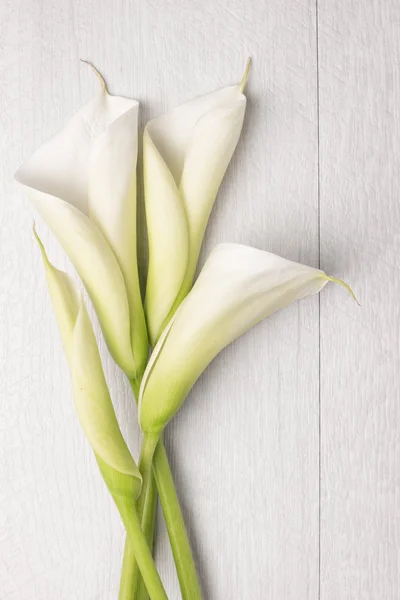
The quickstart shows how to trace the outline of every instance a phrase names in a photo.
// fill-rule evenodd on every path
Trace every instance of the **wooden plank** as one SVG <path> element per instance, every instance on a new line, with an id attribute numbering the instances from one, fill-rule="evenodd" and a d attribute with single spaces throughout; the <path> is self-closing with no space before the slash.
<path id="1" fill-rule="evenodd" d="M 220 194 L 207 237 L 205 255 L 217 241 L 237 241 L 264 248 L 313 265 L 318 264 L 315 4 L 309 0 L 288 0 L 284 3 L 230 0 L 131 1 L 28 0 L 0 3 L 2 54 L 0 73 L 1 154 L 0 165 L 2 244 L 1 322 L 5 343 L 1 370 L 2 488 L 0 494 L 0 587 L 3 600 L 108 600 L 116 598 L 124 533 L 73 413 L 68 373 L 47 294 L 42 267 L 30 233 L 32 214 L 20 191 L 15 188 L 9 177 L 27 155 L 58 128 L 92 94 L 97 83 L 78 58 L 91 59 L 105 75 L 113 92 L 136 96 L 142 103 L 141 123 L 183 100 L 239 80 L 249 53 L 255 59 L 249 83 L 249 105 L 243 137 Z M 220 356 L 202 378 L 168 432 L 167 442 L 207 600 L 230 598 L 318 599 L 318 300 L 313 297 L 281 313 L 248 334 Z M 108 357 L 102 343 L 102 355 L 120 419 L 135 456 L 140 440 L 131 399 L 123 378 Z M 171 600 L 180 597 L 164 527 L 160 526 L 156 557 Z M 69 267 L 60 249 L 40 223 L 51 258 L 62 268 Z"/>
<path id="2" fill-rule="evenodd" d="M 321 600 L 398 600 L 400 585 L 400 504 L 399 363 L 400 282 L 398 260 L 400 249 L 399 171 L 400 157 L 400 100 L 399 63 L 400 5 L 397 1 L 319 0 L 320 157 L 321 199 L 321 266 L 330 273 L 342 276 L 353 286 L 363 306 L 359 309 L 339 287 L 331 287 L 321 298 L 321 418 L 322 438 L 321 563 Z"/>

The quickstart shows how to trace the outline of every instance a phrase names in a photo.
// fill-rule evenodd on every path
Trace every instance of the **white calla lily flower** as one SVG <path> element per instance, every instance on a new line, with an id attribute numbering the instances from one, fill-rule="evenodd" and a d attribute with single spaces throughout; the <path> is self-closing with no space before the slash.
<path id="1" fill-rule="evenodd" d="M 182 404 L 186 396 L 197 379 L 211 361 L 222 349 L 258 322 L 297 300 L 319 292 L 329 280 L 341 283 L 352 293 L 347 285 L 326 275 L 323 271 L 290 261 L 270 253 L 238 244 L 219 244 L 212 252 L 205 264 L 193 288 L 181 305 L 163 332 L 149 362 L 142 381 L 139 403 L 139 419 L 142 430 L 147 433 L 160 433 Z"/>
<path id="2" fill-rule="evenodd" d="M 144 174 L 145 200 L 149 245 L 149 266 L 145 306 L 150 339 L 153 346 L 171 316 L 191 287 L 206 226 L 219 188 L 240 137 L 246 106 L 246 98 L 243 93 L 249 66 L 248 62 L 245 74 L 240 84 L 228 87 L 185 103 L 166 114 L 154 119 L 147 124 L 144 135 Z"/>
<path id="3" fill-rule="evenodd" d="M 108 347 L 115 360 L 131 379 L 142 374 L 147 358 L 148 350 L 147 335 L 138 279 L 136 249 L 136 182 L 138 101 L 110 95 L 99 73 L 102 84 L 100 93 L 73 116 L 62 131 L 40 147 L 16 173 L 16 180 L 23 185 L 34 205 L 63 247 L 81 278 L 89 294 L 99 319 Z"/>
<path id="4" fill-rule="evenodd" d="M 49 261 L 42 243 L 35 231 L 42 255 L 50 294 L 70 368 L 72 381 L 75 407 L 83 430 L 97 458 L 120 473 L 131 476 L 141 481 L 141 475 L 131 455 L 120 430 L 105 379 L 96 340 L 82 296 L 73 280 L 65 273 L 55 268 Z"/>

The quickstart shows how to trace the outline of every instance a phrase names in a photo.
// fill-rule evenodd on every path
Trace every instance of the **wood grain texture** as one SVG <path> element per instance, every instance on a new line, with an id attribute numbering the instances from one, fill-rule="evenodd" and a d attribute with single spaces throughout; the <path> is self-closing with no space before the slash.
<path id="1" fill-rule="evenodd" d="M 78 58 L 91 59 L 106 77 L 112 92 L 135 96 L 141 103 L 141 123 L 186 99 L 239 80 L 248 54 L 254 58 L 248 89 L 249 103 L 243 136 L 224 183 L 207 234 L 202 261 L 217 241 L 240 241 L 316 266 L 319 260 L 317 58 L 319 62 L 321 267 L 352 282 L 365 308 L 358 310 L 340 288 L 328 288 L 321 300 L 321 391 L 319 385 L 319 299 L 309 298 L 257 327 L 221 354 L 204 374 L 168 431 L 166 441 L 200 573 L 205 599 L 347 600 L 395 600 L 398 596 L 398 432 L 399 284 L 396 260 L 399 247 L 399 86 L 398 11 L 396 2 L 319 0 L 319 57 L 317 51 L 316 0 L 250 1 L 214 0 L 0 0 L 0 183 L 1 187 L 0 370 L 0 597 L 9 600 L 116 600 L 124 534 L 73 411 L 68 373 L 46 289 L 42 266 L 30 232 L 33 212 L 10 178 L 23 159 L 54 132 L 94 92 L 97 82 Z M 108 356 L 97 326 L 104 364 L 123 430 L 136 457 L 140 439 L 132 400 L 123 377 Z M 166 533 L 159 515 L 157 561 L 171 600 L 180 598 Z M 60 248 L 42 223 L 38 225 L 55 264 L 72 272 Z M 319 446 L 322 450 L 322 496 L 319 504 Z M 319 393 L 322 405 L 319 441 Z M 322 579 L 319 586 L 320 542 Z"/>
<path id="2" fill-rule="evenodd" d="M 399 199 L 400 177 L 400 5 L 397 1 L 319 0 L 320 162 L 321 199 L 321 267 L 332 273 L 339 273 L 351 283 L 360 299 L 362 308 L 350 303 L 340 288 L 332 287 L 321 298 L 321 461 L 322 471 L 321 494 L 321 600 L 398 600 L 400 592 L 400 507 L 399 367 L 400 281 L 398 259 L 400 248 L 400 210 Z"/>

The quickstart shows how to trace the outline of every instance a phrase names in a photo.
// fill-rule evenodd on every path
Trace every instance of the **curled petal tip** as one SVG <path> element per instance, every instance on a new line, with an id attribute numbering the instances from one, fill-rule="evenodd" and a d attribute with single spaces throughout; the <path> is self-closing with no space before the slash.
<path id="1" fill-rule="evenodd" d="M 250 68 L 251 64 L 251 57 L 248 57 L 246 64 L 245 70 L 242 78 L 240 84 L 240 91 L 243 93 L 245 89 L 247 82 Z"/>
<path id="2" fill-rule="evenodd" d="M 343 286 L 350 294 L 359 307 L 361 305 L 350 286 L 345 282 L 342 280 L 328 276 L 327 277 L 328 281 L 330 281 L 334 283 L 338 283 L 338 284 Z"/>
<path id="3" fill-rule="evenodd" d="M 108 91 L 106 83 L 102 75 L 101 74 L 91 62 L 84 59 L 80 59 L 81 61 L 82 62 L 90 66 L 91 68 L 94 72 L 96 76 L 99 80 L 102 88 L 105 93 L 108 93 Z"/>

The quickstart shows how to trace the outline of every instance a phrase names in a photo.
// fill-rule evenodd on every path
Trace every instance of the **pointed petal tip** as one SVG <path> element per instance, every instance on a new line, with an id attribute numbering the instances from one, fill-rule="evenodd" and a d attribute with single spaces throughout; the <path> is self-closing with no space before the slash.
<path id="1" fill-rule="evenodd" d="M 327 280 L 340 285 L 344 287 L 350 294 L 358 306 L 362 306 L 361 305 L 352 289 L 351 288 L 347 283 L 342 280 L 328 276 L 326 276 Z"/>
<path id="2" fill-rule="evenodd" d="M 41 240 L 38 234 L 36 228 L 36 224 L 34 220 L 32 227 L 33 234 L 39 246 L 40 251 L 42 255 L 42 257 L 45 263 L 49 263 L 48 259 L 47 254 L 42 241 Z"/>
<path id="3" fill-rule="evenodd" d="M 242 78 L 240 84 L 240 90 L 243 94 L 247 83 L 249 72 L 251 64 L 251 57 L 248 57 L 246 64 L 245 70 Z"/>
<path id="4" fill-rule="evenodd" d="M 84 59 L 80 59 L 80 61 L 88 65 L 92 69 L 96 76 L 99 80 L 103 91 L 108 94 L 108 91 L 106 83 L 102 75 L 90 61 Z"/>

